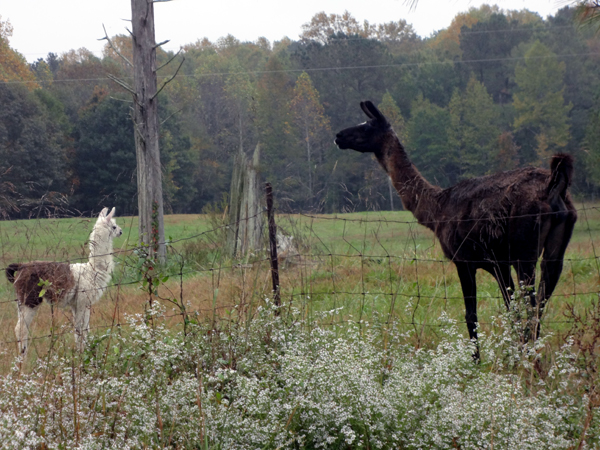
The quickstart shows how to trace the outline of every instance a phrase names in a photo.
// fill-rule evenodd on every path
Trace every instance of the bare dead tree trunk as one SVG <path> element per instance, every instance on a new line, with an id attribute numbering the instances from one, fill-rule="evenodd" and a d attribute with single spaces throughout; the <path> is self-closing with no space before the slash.
<path id="1" fill-rule="evenodd" d="M 139 216 L 139 239 L 150 246 L 151 253 L 157 255 L 160 262 L 164 262 L 166 256 L 163 211 L 162 173 L 161 169 L 159 143 L 159 126 L 157 102 L 156 52 L 153 0 L 131 0 L 132 12 L 133 63 L 134 71 L 134 119 L 137 162 L 138 202 Z"/>
<path id="2" fill-rule="evenodd" d="M 226 248 L 232 257 L 247 255 L 251 251 L 258 251 L 262 246 L 263 224 L 262 204 L 260 192 L 258 169 L 260 157 L 260 144 L 256 145 L 252 160 L 248 160 L 241 147 L 235 158 L 231 184 L 229 210 L 229 221 Z"/>

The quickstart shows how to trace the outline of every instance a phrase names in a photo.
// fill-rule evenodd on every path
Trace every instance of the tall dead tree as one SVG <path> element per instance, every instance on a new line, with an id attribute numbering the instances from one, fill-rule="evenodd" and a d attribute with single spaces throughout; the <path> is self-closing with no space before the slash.
<path id="1" fill-rule="evenodd" d="M 128 30 L 132 37 L 133 63 L 124 57 L 114 45 L 106 33 L 103 40 L 107 40 L 111 48 L 133 69 L 134 79 L 134 87 L 129 86 L 125 81 L 108 74 L 109 78 L 131 93 L 133 97 L 133 115 L 137 165 L 138 204 L 139 216 L 139 241 L 149 246 L 150 254 L 157 257 L 161 263 L 166 259 L 162 183 L 162 168 L 160 160 L 159 138 L 158 95 L 163 88 L 176 77 L 184 61 L 183 57 L 174 74 L 157 87 L 157 71 L 172 62 L 180 53 L 179 51 L 161 67 L 156 68 L 156 49 L 168 41 L 155 44 L 154 11 L 153 4 L 157 2 L 167 2 L 171 0 L 131 0 L 132 12 L 132 30 Z"/>
<path id="2" fill-rule="evenodd" d="M 134 73 L 134 94 L 133 117 L 135 129 L 135 141 L 137 161 L 138 204 L 139 214 L 139 239 L 150 246 L 150 251 L 158 256 L 159 260 L 163 263 L 166 255 L 163 212 L 162 176 L 159 143 L 159 126 L 157 101 L 156 51 L 153 0 L 131 0 L 132 14 L 133 63 Z"/>

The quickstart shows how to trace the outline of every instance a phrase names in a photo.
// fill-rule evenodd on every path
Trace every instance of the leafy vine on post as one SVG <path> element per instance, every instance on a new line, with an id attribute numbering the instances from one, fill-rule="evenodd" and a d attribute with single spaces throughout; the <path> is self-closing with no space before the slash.
<path id="1" fill-rule="evenodd" d="M 152 205 L 152 210 L 151 233 L 151 238 L 153 249 L 153 257 L 156 261 L 156 255 L 158 254 L 159 246 L 159 212 L 158 214 L 159 207 L 158 202 L 155 200 Z"/>
<path id="2" fill-rule="evenodd" d="M 164 271 L 164 268 L 159 259 L 160 257 L 158 250 L 160 243 L 159 224 L 158 226 L 159 206 L 157 201 L 153 202 L 151 228 L 150 243 L 146 244 L 142 242 L 139 248 L 134 251 L 138 259 L 136 268 L 139 274 L 142 285 L 140 288 L 148 294 L 148 304 L 151 311 L 154 297 L 158 297 L 158 287 L 167 281 L 169 277 Z M 149 314 L 148 319 L 151 319 Z"/>

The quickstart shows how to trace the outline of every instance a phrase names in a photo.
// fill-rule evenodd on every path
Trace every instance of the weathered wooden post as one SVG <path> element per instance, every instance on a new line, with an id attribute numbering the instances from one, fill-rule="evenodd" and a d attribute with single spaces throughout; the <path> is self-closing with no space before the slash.
<path id="1" fill-rule="evenodd" d="M 266 189 L 266 197 L 268 221 L 270 252 L 270 258 L 274 303 L 278 308 L 281 304 L 280 297 L 280 291 L 277 249 L 277 231 L 274 216 L 272 186 L 268 181 L 265 185 Z M 279 315 L 279 308 L 275 314 Z"/>
<path id="2" fill-rule="evenodd" d="M 252 159 L 249 161 L 241 149 L 235 157 L 230 193 L 229 214 L 229 225 L 227 237 L 227 251 L 233 257 L 246 255 L 250 251 L 257 251 L 262 248 L 263 222 L 262 206 L 264 203 L 260 200 L 264 197 L 260 196 L 258 168 L 260 157 L 260 144 L 257 144 Z"/>

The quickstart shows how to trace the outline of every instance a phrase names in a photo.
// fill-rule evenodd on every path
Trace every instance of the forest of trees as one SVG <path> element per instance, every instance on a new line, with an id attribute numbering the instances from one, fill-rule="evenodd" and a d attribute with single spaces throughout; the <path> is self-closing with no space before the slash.
<path id="1" fill-rule="evenodd" d="M 449 27 L 423 40 L 405 20 L 380 24 L 360 23 L 347 12 L 341 15 L 316 14 L 297 40 L 241 42 L 230 35 L 213 42 L 205 39 L 185 46 L 179 56 L 159 49 L 157 63 L 185 59 L 176 77 L 160 92 L 161 146 L 166 211 L 177 213 L 200 213 L 206 205 L 222 201 L 229 188 L 234 156 L 240 148 L 249 154 L 261 143 L 261 178 L 272 183 L 280 211 L 337 212 L 400 207 L 399 199 L 391 199 L 387 176 L 370 156 L 338 150 L 333 143 L 335 132 L 365 120 L 358 103 L 366 98 L 374 101 L 389 118 L 416 166 L 429 181 L 446 187 L 465 178 L 526 165 L 547 166 L 552 152 L 569 152 L 577 158 L 573 193 L 580 198 L 594 198 L 600 191 L 600 36 L 576 23 L 573 10 L 566 7 L 547 19 L 528 11 L 505 11 L 486 5 L 456 16 Z M 131 57 L 130 37 L 114 36 L 100 58 L 83 48 L 60 55 L 52 54 L 31 64 L 10 46 L 11 25 L 0 20 L 0 206 L 4 218 L 27 217 L 49 214 L 87 214 L 104 206 L 116 206 L 120 215 L 136 214 L 136 165 L 130 94 L 109 77 L 130 81 L 132 73 L 121 57 Z M 174 74 L 178 64 L 169 64 L 158 71 L 159 83 Z"/>

